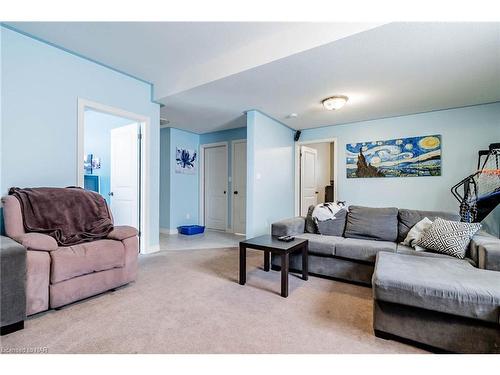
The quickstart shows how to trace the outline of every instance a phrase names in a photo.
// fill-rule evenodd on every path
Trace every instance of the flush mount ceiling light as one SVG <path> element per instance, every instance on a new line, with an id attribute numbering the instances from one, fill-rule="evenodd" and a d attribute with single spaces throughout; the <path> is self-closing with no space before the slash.
<path id="1" fill-rule="evenodd" d="M 340 96 L 333 96 L 323 100 L 322 103 L 325 109 L 330 110 L 337 110 L 341 108 L 345 105 L 348 100 L 348 96 L 342 96 L 338 95 Z"/>

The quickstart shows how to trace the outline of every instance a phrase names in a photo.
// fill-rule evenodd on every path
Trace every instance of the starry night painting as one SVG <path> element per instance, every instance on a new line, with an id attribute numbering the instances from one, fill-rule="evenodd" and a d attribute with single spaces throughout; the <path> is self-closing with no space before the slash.
<path id="1" fill-rule="evenodd" d="M 346 168 L 347 178 L 390 177 L 441 176 L 441 135 L 429 135 L 424 136 L 388 140 L 346 144 Z"/>

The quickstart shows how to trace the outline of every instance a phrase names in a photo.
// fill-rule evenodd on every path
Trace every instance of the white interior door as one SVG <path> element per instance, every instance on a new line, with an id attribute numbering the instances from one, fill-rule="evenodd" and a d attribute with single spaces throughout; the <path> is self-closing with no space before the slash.
<path id="1" fill-rule="evenodd" d="M 232 177 L 233 185 L 232 223 L 233 233 L 245 234 L 246 230 L 246 186 L 247 164 L 247 145 L 245 141 L 233 143 Z"/>
<path id="2" fill-rule="evenodd" d="M 317 160 L 317 150 L 303 146 L 301 146 L 300 180 L 301 198 L 301 216 L 306 216 L 309 205 L 316 205 L 318 193 L 317 186 L 317 174 L 316 170 Z"/>
<path id="3" fill-rule="evenodd" d="M 209 229 L 226 230 L 227 222 L 227 190 L 228 186 L 227 167 L 227 146 L 218 146 L 216 147 L 205 148 L 204 155 L 204 179 L 205 195 L 204 199 L 205 207 L 204 211 L 205 215 L 205 226 Z"/>
<path id="4" fill-rule="evenodd" d="M 138 123 L 116 128 L 111 130 L 110 183 L 110 203 L 115 225 L 129 225 L 138 228 L 138 216 L 139 178 L 138 157 L 139 153 L 138 140 Z"/>

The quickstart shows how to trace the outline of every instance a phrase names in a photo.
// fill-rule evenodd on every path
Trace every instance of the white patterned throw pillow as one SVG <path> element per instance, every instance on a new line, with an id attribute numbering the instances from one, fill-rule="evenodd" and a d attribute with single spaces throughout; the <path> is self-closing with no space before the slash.
<path id="1" fill-rule="evenodd" d="M 472 237 L 481 227 L 481 223 L 468 223 L 444 220 L 440 218 L 437 218 L 432 224 L 423 234 L 416 245 L 418 245 L 430 250 L 456 257 L 460 259 L 465 258 L 467 248 Z"/>
<path id="2" fill-rule="evenodd" d="M 417 245 L 419 240 L 421 239 L 425 231 L 431 226 L 433 222 L 429 218 L 425 217 L 413 226 L 408 233 L 402 244 L 408 246 L 413 247 L 417 251 L 423 251 L 426 250 Z"/>

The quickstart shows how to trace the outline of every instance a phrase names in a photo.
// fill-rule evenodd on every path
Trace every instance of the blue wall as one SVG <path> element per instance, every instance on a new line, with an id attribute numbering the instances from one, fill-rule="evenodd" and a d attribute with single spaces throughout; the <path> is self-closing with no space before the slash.
<path id="1" fill-rule="evenodd" d="M 24 187 L 37 186 L 65 186 L 77 184 L 77 99 L 83 98 L 146 116 L 151 119 L 151 137 L 149 147 L 150 168 L 147 172 L 150 182 L 149 191 L 145 192 L 150 199 L 150 211 L 148 219 L 150 236 L 149 247 L 158 247 L 159 241 L 159 105 L 151 102 L 151 86 L 148 84 L 13 31 L 1 26 L 2 77 L 1 116 L 2 143 L 1 194 L 6 194 L 9 187 L 14 186 Z"/>
<path id="2" fill-rule="evenodd" d="M 252 110 L 247 112 L 247 228 L 247 237 L 270 233 L 270 226 L 272 222 L 293 216 L 294 212 L 294 131 L 275 120 L 256 110 Z"/>
<path id="3" fill-rule="evenodd" d="M 450 188 L 468 175 L 474 172 L 477 166 L 477 152 L 481 149 L 487 149 L 490 143 L 500 142 L 500 103 L 489 104 L 376 120 L 304 130 L 300 141 L 316 140 L 337 137 L 338 143 L 338 179 L 338 200 L 346 200 L 348 204 L 357 204 L 377 207 L 390 206 L 415 209 L 457 211 L 458 203 L 450 193 Z M 442 134 L 442 175 L 433 177 L 379 178 L 347 179 L 345 167 L 345 144 L 424 135 Z"/>
<path id="4" fill-rule="evenodd" d="M 170 228 L 175 228 L 181 225 L 194 224 L 198 224 L 199 220 L 199 173 L 199 155 L 196 170 L 196 174 L 181 174 L 175 172 L 176 159 L 175 158 L 176 147 L 196 150 L 199 154 L 199 135 L 178 129 L 171 128 L 170 139 L 171 148 L 170 159 L 170 165 L 171 171 L 170 175 L 171 181 L 170 187 L 171 191 L 170 214 Z"/>
<path id="5" fill-rule="evenodd" d="M 175 166 L 176 162 L 175 157 L 176 147 L 196 150 L 199 154 L 199 135 L 189 132 L 173 128 L 163 128 L 161 132 L 162 147 L 161 152 L 161 164 L 162 178 L 161 187 L 161 201 L 162 209 L 160 215 L 161 229 L 173 230 L 181 225 L 195 224 L 199 224 L 199 155 L 195 174 L 181 174 L 175 172 Z"/>
<path id="6" fill-rule="evenodd" d="M 128 125 L 133 122 L 129 119 L 124 118 L 89 110 L 85 111 L 85 124 L 84 155 L 93 154 L 94 157 L 100 158 L 101 162 L 101 169 L 94 169 L 92 174 L 99 176 L 100 187 L 99 192 L 106 200 L 110 205 L 110 199 L 109 195 L 110 189 L 110 177 L 111 167 L 110 169 L 111 157 L 110 151 L 111 143 L 111 130 L 123 126 Z"/>
<path id="7" fill-rule="evenodd" d="M 199 211 L 199 204 L 200 182 L 199 178 L 200 144 L 206 144 L 227 141 L 229 146 L 229 176 L 231 176 L 231 141 L 239 139 L 246 139 L 246 127 L 202 134 L 200 135 L 174 128 L 162 128 L 160 132 L 161 143 L 160 152 L 160 229 L 173 232 L 179 225 L 200 224 Z M 175 173 L 175 153 L 176 147 L 198 150 L 198 158 L 196 174 L 192 175 Z M 229 209 L 228 215 L 230 220 L 231 209 L 229 201 L 228 205 Z M 228 181 L 228 191 L 231 191 L 230 186 Z"/>
<path id="8" fill-rule="evenodd" d="M 233 141 L 247 138 L 247 128 L 245 127 L 238 128 L 215 132 L 202 134 L 200 136 L 200 145 L 215 143 L 220 142 L 228 142 L 228 182 L 227 191 L 229 192 L 227 196 L 228 204 L 227 203 L 228 211 L 228 224 L 229 228 L 232 228 L 232 202 L 231 198 L 232 194 L 232 174 L 232 145 Z"/>

